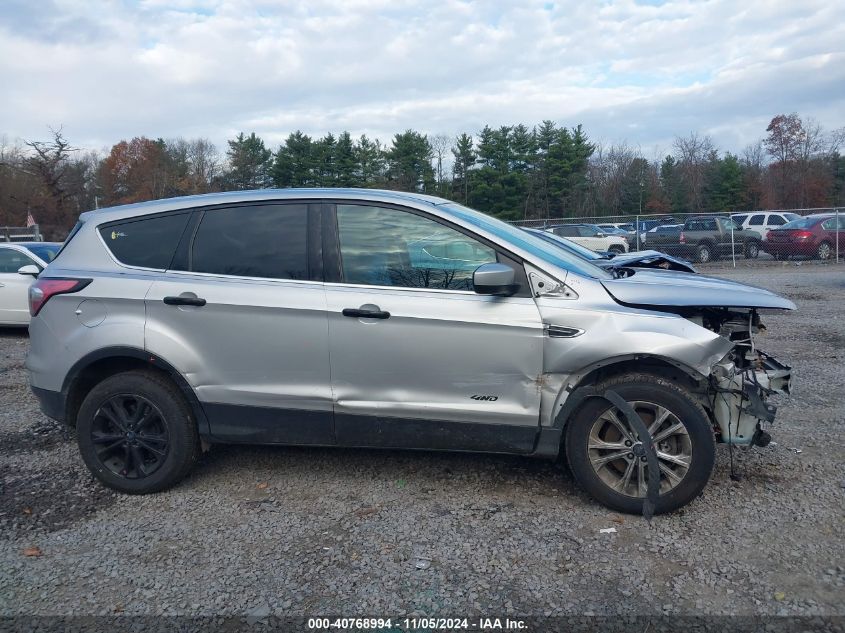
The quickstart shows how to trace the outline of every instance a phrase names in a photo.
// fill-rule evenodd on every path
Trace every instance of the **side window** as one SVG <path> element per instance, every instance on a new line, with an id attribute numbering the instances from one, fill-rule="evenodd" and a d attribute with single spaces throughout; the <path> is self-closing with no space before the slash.
<path id="1" fill-rule="evenodd" d="M 458 231 L 427 218 L 408 212 L 389 208 L 357 205 L 337 205 L 337 219 L 343 280 L 347 283 L 371 285 L 443 289 L 472 290 L 472 273 L 482 264 L 497 261 L 496 251 Z"/>
<path id="2" fill-rule="evenodd" d="M 169 267 L 175 251 L 190 214 L 190 212 L 153 216 L 105 225 L 99 229 L 103 240 L 116 259 L 122 263 L 132 266 L 160 269 L 165 269 Z"/>
<path id="3" fill-rule="evenodd" d="M 194 238 L 190 260 L 190 271 L 245 277 L 304 280 L 308 279 L 307 236 L 308 212 L 307 204 L 270 204 L 206 210 Z"/>
<path id="4" fill-rule="evenodd" d="M 731 216 L 733 220 L 737 225 L 738 226 L 742 226 L 748 216 L 747 214 L 739 214 L 741 215 L 737 215 Z"/>
<path id="5" fill-rule="evenodd" d="M 585 226 L 578 226 L 578 233 L 580 237 L 596 237 L 596 230 L 591 227 Z"/>
<path id="6" fill-rule="evenodd" d="M 751 216 L 749 223 L 750 226 L 763 226 L 764 224 L 765 216 L 762 214 L 758 214 Z"/>
<path id="7" fill-rule="evenodd" d="M 715 219 L 706 220 L 702 221 L 702 230 L 714 231 L 718 230 L 717 223 Z"/>
<path id="8" fill-rule="evenodd" d="M 557 235 L 564 237 L 575 237 L 579 236 L 578 226 L 561 226 L 553 228 L 553 232 Z"/>
<path id="9" fill-rule="evenodd" d="M 0 251 L 0 273 L 17 273 L 22 266 L 29 265 L 34 265 L 35 261 L 22 252 L 9 248 L 2 248 Z"/>
<path id="10" fill-rule="evenodd" d="M 831 218 L 826 220 L 821 224 L 821 225 L 824 230 L 834 230 L 836 227 L 836 218 Z"/>
<path id="11" fill-rule="evenodd" d="M 776 215 L 770 215 L 767 222 L 768 226 L 781 226 L 786 223 L 786 219 L 782 216 Z"/>

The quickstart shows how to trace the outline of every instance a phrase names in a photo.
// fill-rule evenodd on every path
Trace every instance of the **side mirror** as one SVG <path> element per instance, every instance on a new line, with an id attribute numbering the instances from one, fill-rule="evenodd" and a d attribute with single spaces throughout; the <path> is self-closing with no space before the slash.
<path id="1" fill-rule="evenodd" d="M 30 275 L 36 277 L 40 274 L 41 270 L 38 266 L 33 264 L 23 266 L 17 270 L 18 274 L 25 275 Z"/>
<path id="2" fill-rule="evenodd" d="M 488 263 L 480 266 L 473 272 L 473 283 L 474 291 L 479 294 L 501 296 L 508 296 L 512 295 L 519 289 L 519 285 L 515 283 L 515 272 L 513 268 L 504 264 L 498 263 Z"/>

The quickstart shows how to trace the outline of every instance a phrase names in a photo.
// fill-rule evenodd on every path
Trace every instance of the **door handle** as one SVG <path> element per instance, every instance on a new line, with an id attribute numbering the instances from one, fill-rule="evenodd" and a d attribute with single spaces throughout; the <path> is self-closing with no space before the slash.
<path id="1" fill-rule="evenodd" d="M 163 302 L 168 305 L 187 306 L 192 306 L 201 307 L 206 305 L 206 300 L 202 298 L 187 296 L 167 296 L 163 298 Z"/>
<path id="2" fill-rule="evenodd" d="M 359 309 L 347 308 L 342 310 L 342 315 L 346 317 L 361 318 L 386 319 L 390 317 L 390 313 L 386 311 L 378 310 Z"/>

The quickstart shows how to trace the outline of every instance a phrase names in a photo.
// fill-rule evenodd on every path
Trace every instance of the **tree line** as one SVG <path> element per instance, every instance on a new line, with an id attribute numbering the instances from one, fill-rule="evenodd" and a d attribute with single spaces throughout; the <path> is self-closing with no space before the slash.
<path id="1" fill-rule="evenodd" d="M 580 125 L 568 128 L 547 120 L 537 125 L 486 126 L 477 133 L 466 132 L 457 136 L 429 135 L 413 130 L 395 134 L 389 143 L 344 132 L 315 138 L 296 130 L 274 150 L 254 133 L 236 135 L 222 153 L 208 139 L 152 139 L 141 137 L 119 141 L 106 153 L 78 150 L 66 139 L 62 130 L 52 130 L 48 141 L 27 140 L 14 144 L 0 139 L 0 225 L 21 225 L 30 212 L 50 239 L 62 239 L 81 212 L 95 208 L 182 195 L 273 187 L 361 187 L 423 192 L 455 200 L 507 220 L 649 213 L 717 212 L 771 208 L 800 208 L 842 205 L 845 200 L 845 158 L 839 153 L 844 131 L 825 132 L 815 121 L 793 114 L 774 116 L 760 141 L 738 154 L 720 151 L 709 137 L 694 133 L 676 138 L 668 155 L 649 159 L 628 143 L 604 144 L 592 141 Z"/>

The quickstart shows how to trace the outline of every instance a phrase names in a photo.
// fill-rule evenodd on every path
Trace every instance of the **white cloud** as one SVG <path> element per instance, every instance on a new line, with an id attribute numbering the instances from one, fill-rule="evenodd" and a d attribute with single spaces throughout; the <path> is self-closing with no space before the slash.
<path id="1" fill-rule="evenodd" d="M 64 125 L 67 136 L 80 146 L 103 147 L 130 136 L 208 136 L 221 146 L 238 131 L 254 131 L 275 145 L 296 128 L 316 135 L 345 129 L 386 139 L 407 127 L 433 133 L 475 132 L 482 124 L 533 123 L 548 118 L 568 126 L 583 123 L 591 138 L 668 148 L 673 136 L 694 130 L 711 134 L 722 148 L 736 150 L 762 136 L 771 116 L 793 110 L 817 118 L 829 129 L 845 125 L 845 6 L 820 0 L 792 3 L 677 0 L 657 6 L 626 0 L 600 3 L 568 2 L 521 3 L 451 0 L 317 0 L 310 2 L 255 0 L 141 0 L 134 2 L 52 0 L 50 4 L 11 0 L 0 6 L 0 132 L 12 137 L 42 138 L 48 125 Z"/>

